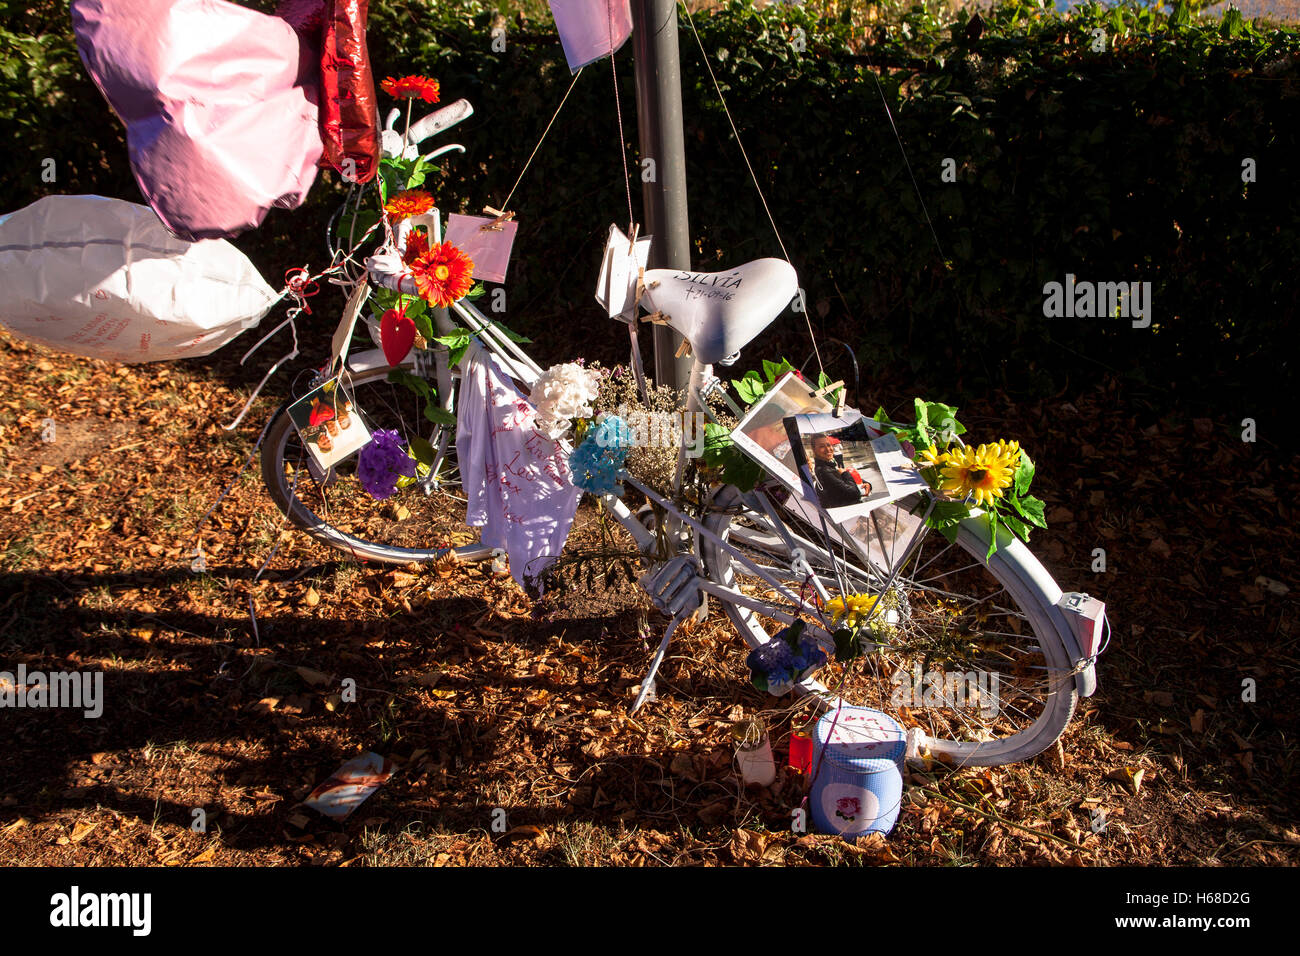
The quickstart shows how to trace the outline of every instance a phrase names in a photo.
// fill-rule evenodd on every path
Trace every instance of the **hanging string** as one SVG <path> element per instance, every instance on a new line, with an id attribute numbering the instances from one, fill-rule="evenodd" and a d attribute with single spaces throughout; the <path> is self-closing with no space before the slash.
<path id="1" fill-rule="evenodd" d="M 628 236 L 632 238 L 635 219 L 631 192 L 630 175 L 627 163 L 627 152 L 624 140 L 624 127 L 621 109 L 621 100 L 617 76 L 616 53 L 613 40 L 611 0 L 606 0 L 609 42 L 618 128 L 619 155 L 622 163 L 623 175 L 629 214 L 628 224 Z"/>
<path id="2" fill-rule="evenodd" d="M 508 209 L 510 201 L 554 123 L 558 117 L 584 68 L 580 68 L 575 74 L 568 89 L 529 157 L 501 207 L 502 211 Z"/>
<path id="3" fill-rule="evenodd" d="M 694 23 L 688 5 L 684 5 L 688 23 L 694 36 L 704 63 L 738 146 L 784 258 L 789 263 L 790 258 L 774 218 L 744 146 L 735 123 L 712 68 L 710 61 Z M 824 373 L 824 367 L 817 341 L 808 312 L 806 297 L 803 289 L 799 288 L 798 297 L 820 372 Z"/>
<path id="4" fill-rule="evenodd" d="M 898 130 L 884 94 L 883 88 L 874 71 L 868 70 L 876 84 L 879 93 L 888 119 L 894 134 L 919 202 L 937 248 L 942 262 L 947 262 L 920 190 Z"/>

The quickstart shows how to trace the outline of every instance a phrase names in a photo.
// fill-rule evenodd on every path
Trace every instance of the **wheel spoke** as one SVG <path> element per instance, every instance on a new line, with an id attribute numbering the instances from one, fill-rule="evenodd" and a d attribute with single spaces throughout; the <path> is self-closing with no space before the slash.
<path id="1" fill-rule="evenodd" d="M 932 740 L 933 749 L 962 763 L 997 763 L 1038 752 L 1059 734 L 1074 704 L 1069 665 L 1042 598 L 1024 597 L 1026 586 L 1002 572 L 1029 558 L 1027 551 L 989 563 L 983 558 L 988 545 L 964 527 L 955 543 L 938 534 L 924 534 L 890 585 L 886 602 L 898 618 L 891 622 L 878 610 L 870 623 L 883 638 L 875 655 L 847 666 L 831 663 L 817 677 L 845 699 L 890 711 L 910 726 L 920 726 Z M 745 530 L 729 536 L 731 546 L 796 592 L 801 582 L 791 569 L 788 544 L 767 518 L 746 513 L 718 523 L 720 528 Z M 760 643 L 799 612 L 768 586 L 755 589 L 744 610 L 721 601 L 748 643 Z M 879 596 L 886 577 L 849 550 L 836 548 L 840 571 L 851 590 Z M 708 565 L 728 564 L 739 591 L 748 593 L 754 580 L 738 561 L 726 558 L 726 548 L 706 547 Z M 835 598 L 838 579 L 822 547 L 808 562 Z M 929 688 L 943 687 L 943 695 L 929 694 L 931 706 L 910 706 L 906 687 L 919 675 Z M 892 564 L 907 543 L 895 536 L 891 546 L 880 549 Z M 873 517 L 874 527 L 889 526 L 891 515 Z M 767 612 L 753 606 L 754 599 L 770 603 Z M 895 527 L 904 527 L 901 512 L 891 517 Z"/>

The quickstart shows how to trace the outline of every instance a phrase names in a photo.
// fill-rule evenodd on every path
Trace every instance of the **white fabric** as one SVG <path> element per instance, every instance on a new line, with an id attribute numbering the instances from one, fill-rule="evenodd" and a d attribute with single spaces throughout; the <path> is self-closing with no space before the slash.
<path id="1" fill-rule="evenodd" d="M 171 360 L 207 355 L 260 321 L 276 300 L 276 295 L 241 251 L 223 240 L 183 241 L 172 236 L 150 207 L 93 195 L 55 195 L 0 218 L 0 323 L 20 338 L 87 357 L 124 362 Z"/>
<path id="2" fill-rule="evenodd" d="M 576 511 L 581 491 L 573 485 L 566 452 L 561 445 L 537 432 L 533 425 L 536 410 L 502 372 L 490 354 L 475 342 L 462 360 L 461 390 L 458 399 L 456 447 L 463 487 L 468 501 L 467 523 L 482 527 L 481 540 L 486 546 L 506 549 L 513 578 L 527 588 L 531 582 L 541 591 L 540 575 L 560 555 Z"/>
<path id="3" fill-rule="evenodd" d="M 548 0 L 569 67 L 574 74 L 581 68 L 619 49 L 630 35 L 632 28 L 629 0 Z"/>

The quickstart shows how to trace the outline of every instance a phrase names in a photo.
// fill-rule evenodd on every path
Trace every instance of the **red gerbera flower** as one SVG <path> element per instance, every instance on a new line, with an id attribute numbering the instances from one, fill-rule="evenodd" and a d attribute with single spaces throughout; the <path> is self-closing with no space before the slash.
<path id="1" fill-rule="evenodd" d="M 428 103 L 439 103 L 439 83 L 435 80 L 416 75 L 399 78 L 389 77 L 382 82 L 381 86 L 384 91 L 392 96 L 413 99 L 417 97 Z"/>
<path id="2" fill-rule="evenodd" d="M 402 258 L 405 264 L 410 265 L 429 250 L 428 234 L 421 230 L 413 230 L 408 233 L 406 241 L 406 248 Z"/>
<path id="3" fill-rule="evenodd" d="M 413 189 L 400 192 L 395 195 L 385 204 L 384 209 L 391 219 L 398 221 L 425 213 L 432 209 L 434 205 L 434 200 L 431 194 L 423 190 Z"/>
<path id="4" fill-rule="evenodd" d="M 464 297 L 471 289 L 474 264 L 468 255 L 450 243 L 444 242 L 430 248 L 410 264 L 419 295 L 433 306 L 445 307 Z"/>

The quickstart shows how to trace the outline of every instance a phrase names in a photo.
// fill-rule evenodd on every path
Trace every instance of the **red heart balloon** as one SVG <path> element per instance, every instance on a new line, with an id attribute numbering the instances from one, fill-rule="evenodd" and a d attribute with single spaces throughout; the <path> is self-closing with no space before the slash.
<path id="1" fill-rule="evenodd" d="M 415 324 L 402 310 L 388 309 L 381 318 L 380 329 L 380 339 L 386 359 L 391 366 L 397 366 L 408 354 L 413 347 L 417 331 Z"/>

